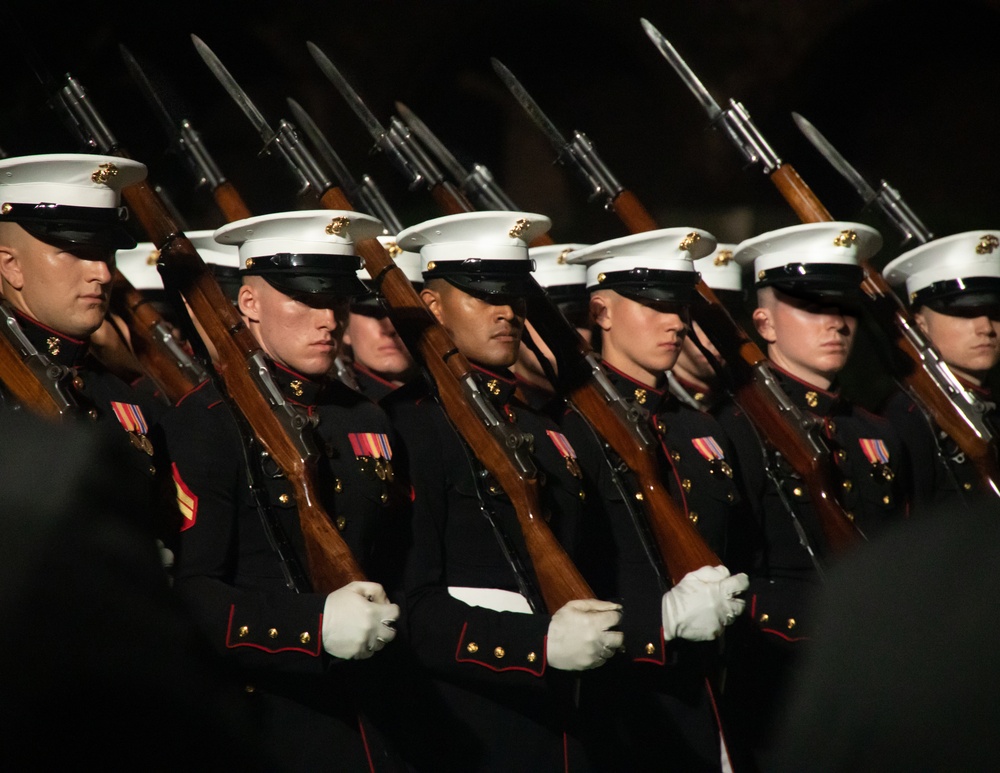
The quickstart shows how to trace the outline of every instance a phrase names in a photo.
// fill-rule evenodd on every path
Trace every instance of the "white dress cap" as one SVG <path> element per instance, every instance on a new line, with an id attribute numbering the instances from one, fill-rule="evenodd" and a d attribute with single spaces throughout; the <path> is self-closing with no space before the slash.
<path id="1" fill-rule="evenodd" d="M 599 289 L 613 289 L 626 296 L 652 300 L 690 302 L 694 297 L 694 288 L 699 278 L 694 268 L 694 261 L 710 254 L 715 250 L 717 242 L 714 236 L 707 231 L 690 227 L 673 227 L 634 234 L 599 243 L 571 253 L 567 258 L 567 262 L 587 265 L 587 287 L 592 291 Z"/>
<path id="2" fill-rule="evenodd" d="M 955 305 L 975 305 L 983 294 L 995 295 L 1000 292 L 1000 229 L 963 232 L 935 239 L 902 254 L 887 264 L 883 270 L 883 276 L 890 285 L 898 287 L 905 284 L 906 295 L 912 308 L 930 302 L 946 302 Z"/>
<path id="3" fill-rule="evenodd" d="M 694 267 L 708 287 L 714 290 L 733 291 L 738 292 L 742 290 L 742 267 L 733 258 L 734 252 L 737 245 L 728 243 L 720 243 L 713 253 L 694 261 Z"/>
<path id="4" fill-rule="evenodd" d="M 157 268 L 157 263 L 160 252 L 152 242 L 139 242 L 134 248 L 117 250 L 115 254 L 116 267 L 129 283 L 136 289 L 140 291 L 163 289 L 162 279 Z"/>
<path id="5" fill-rule="evenodd" d="M 113 249 L 134 247 L 137 242 L 122 225 L 124 214 L 120 207 L 122 189 L 145 179 L 147 171 L 145 164 L 126 158 L 89 154 L 46 154 L 0 159 L 0 221 L 15 221 L 36 237 L 62 240 L 72 243 L 103 245 Z"/>
<path id="6" fill-rule="evenodd" d="M 282 212 L 252 217 L 226 224 L 214 232 L 215 241 L 223 245 L 237 245 L 243 274 L 264 276 L 270 284 L 285 293 L 328 294 L 353 296 L 366 293 L 367 289 L 357 278 L 360 261 L 355 252 L 356 242 L 375 238 L 385 230 L 380 220 L 367 214 L 350 211 L 322 209 Z"/>
<path id="7" fill-rule="evenodd" d="M 791 294 L 817 294 L 825 296 L 842 296 L 857 295 L 863 276 L 861 263 L 876 254 L 882 244 L 882 237 L 876 229 L 860 223 L 837 221 L 829 221 L 796 225 L 767 232 L 745 240 L 738 245 L 734 253 L 734 260 L 741 266 L 752 265 L 756 287 L 774 286 Z"/>
<path id="8" fill-rule="evenodd" d="M 534 267 L 533 274 L 537 282 L 544 288 L 550 290 L 555 287 L 568 286 L 586 286 L 586 266 L 567 262 L 567 257 L 571 252 L 585 248 L 590 245 L 578 243 L 562 243 L 530 247 L 528 251 L 529 258 L 534 261 Z"/>
<path id="9" fill-rule="evenodd" d="M 541 214 L 510 211 L 475 211 L 437 218 L 405 229 L 398 234 L 397 242 L 404 250 L 420 252 L 424 281 L 440 277 L 465 290 L 490 295 L 517 295 L 529 292 L 536 286 L 530 277 L 529 244 L 551 228 L 551 219 Z"/>

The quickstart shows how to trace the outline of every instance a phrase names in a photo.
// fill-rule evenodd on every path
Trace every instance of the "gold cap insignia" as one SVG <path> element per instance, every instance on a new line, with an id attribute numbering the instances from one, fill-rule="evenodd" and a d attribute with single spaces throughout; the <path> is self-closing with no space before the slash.
<path id="1" fill-rule="evenodd" d="M 350 224 L 349 218 L 341 216 L 339 216 L 332 219 L 330 223 L 325 228 L 325 232 L 330 235 L 339 236 L 347 230 Z"/>
<path id="2" fill-rule="evenodd" d="M 809 407 L 814 408 L 818 405 L 818 394 L 813 391 L 808 391 L 805 395 L 805 401 Z"/>
<path id="3" fill-rule="evenodd" d="M 713 264 L 720 267 L 728 265 L 733 259 L 733 254 L 732 250 L 725 249 L 720 251 L 713 260 Z"/>
<path id="4" fill-rule="evenodd" d="M 497 379 L 491 379 L 485 384 L 489 392 L 494 395 L 500 395 L 500 388 Z"/>
<path id="5" fill-rule="evenodd" d="M 46 344 L 49 354 L 57 357 L 60 352 L 60 346 L 61 342 L 58 337 L 53 336 L 46 339 Z"/>
<path id="6" fill-rule="evenodd" d="M 858 237 L 856 231 L 848 229 L 840 232 L 833 242 L 834 246 L 841 247 L 847 247 L 856 242 Z"/>
<path id="7" fill-rule="evenodd" d="M 684 237 L 678 246 L 679 249 L 684 251 L 688 250 L 701 239 L 701 235 L 696 232 L 691 232 Z"/>
<path id="8" fill-rule="evenodd" d="M 521 218 L 516 221 L 514 225 L 510 230 L 508 234 L 510 238 L 520 238 L 523 233 L 530 227 L 531 223 L 528 219 Z"/>
<path id="9" fill-rule="evenodd" d="M 118 168 L 113 163 L 109 162 L 108 163 L 100 164 L 97 170 L 91 176 L 92 181 L 97 184 L 107 185 L 111 178 L 118 175 Z"/>
<path id="10" fill-rule="evenodd" d="M 297 380 L 292 380 L 289 384 L 291 390 L 296 397 L 301 397 L 303 393 L 302 385 L 303 387 L 302 381 L 295 379 Z"/>
<path id="11" fill-rule="evenodd" d="M 561 265 L 566 263 L 566 259 L 568 255 L 572 252 L 572 248 L 565 248 L 559 255 L 556 262 Z"/>
<path id="12" fill-rule="evenodd" d="M 390 257 L 394 258 L 403 252 L 403 249 L 394 241 L 388 241 L 384 246 Z"/>
<path id="13" fill-rule="evenodd" d="M 977 254 L 990 254 L 998 247 L 1000 247 L 1000 239 L 996 236 L 992 234 L 987 234 L 982 236 L 975 250 Z"/>
<path id="14" fill-rule="evenodd" d="M 647 399 L 647 391 L 641 388 L 637 388 L 634 392 L 634 396 L 636 401 L 641 405 L 645 404 Z"/>
<path id="15" fill-rule="evenodd" d="M 160 254 L 160 250 L 152 250 L 148 255 L 146 259 L 146 264 L 150 266 L 155 266 L 157 263 Z"/>

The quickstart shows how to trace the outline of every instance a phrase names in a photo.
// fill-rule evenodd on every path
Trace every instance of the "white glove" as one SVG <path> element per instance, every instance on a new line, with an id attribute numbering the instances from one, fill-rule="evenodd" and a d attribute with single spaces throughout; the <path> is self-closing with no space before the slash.
<path id="1" fill-rule="evenodd" d="M 623 607 L 615 603 L 594 599 L 570 600 L 552 616 L 547 635 L 547 662 L 551 667 L 562 670 L 582 670 L 594 668 L 603 664 L 623 643 L 623 633 L 608 630 L 620 622 Z"/>
<path id="2" fill-rule="evenodd" d="M 665 593 L 662 599 L 662 620 L 665 640 L 681 638 L 693 641 L 709 641 L 719 637 L 724 627 L 732 622 L 744 610 L 746 602 L 734 595 L 748 589 L 749 583 L 747 575 L 743 573 L 732 576 L 725 566 L 705 566 L 687 574 L 675 586 Z"/>
<path id="3" fill-rule="evenodd" d="M 322 630 L 323 647 L 330 654 L 341 659 L 367 659 L 396 637 L 394 625 L 400 613 L 398 605 L 390 603 L 382 586 L 376 582 L 354 581 L 328 595 L 325 603 Z"/>

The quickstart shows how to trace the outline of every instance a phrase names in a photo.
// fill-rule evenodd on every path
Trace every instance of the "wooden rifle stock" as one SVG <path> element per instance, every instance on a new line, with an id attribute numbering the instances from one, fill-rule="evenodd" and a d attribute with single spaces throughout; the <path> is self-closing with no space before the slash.
<path id="1" fill-rule="evenodd" d="M 448 181 L 443 181 L 431 187 L 430 192 L 433 199 L 446 215 L 451 215 L 475 210 L 463 193 L 458 188 Z"/>
<path id="2" fill-rule="evenodd" d="M 225 181 L 213 189 L 212 194 L 217 205 L 227 222 L 232 222 L 248 218 L 253 215 L 235 187 L 231 182 Z"/>
<path id="3" fill-rule="evenodd" d="M 781 164 L 769 175 L 772 181 L 803 223 L 826 222 L 834 220 L 832 216 L 790 164 Z"/>
<path id="4" fill-rule="evenodd" d="M 66 398 L 56 384 L 46 385 L 38 374 L 30 367 L 21 354 L 5 333 L 0 335 L 0 369 L 3 384 L 14 399 L 28 410 L 47 419 L 60 419 L 74 409 L 74 404 Z"/>
<path id="5" fill-rule="evenodd" d="M 250 424 L 263 449 L 270 455 L 292 485 L 306 547 L 310 579 L 316 592 L 327 593 L 352 581 L 364 579 L 363 572 L 319 501 L 315 486 L 315 454 L 303 449 L 292 437 L 291 431 L 308 430 L 306 417 L 297 412 L 287 417 L 290 427 L 285 425 L 254 378 L 254 369 L 267 369 L 259 346 L 191 243 L 180 230 L 153 189 L 142 182 L 123 190 L 123 197 L 160 251 L 165 281 L 175 286 L 185 298 L 218 352 L 217 370 L 227 393 Z"/>

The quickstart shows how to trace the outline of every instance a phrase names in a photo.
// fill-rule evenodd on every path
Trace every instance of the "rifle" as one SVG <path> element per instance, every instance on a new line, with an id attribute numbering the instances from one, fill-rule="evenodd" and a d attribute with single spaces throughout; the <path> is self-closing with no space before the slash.
<path id="1" fill-rule="evenodd" d="M 322 50 L 312 42 L 307 42 L 308 49 L 321 70 L 334 85 L 368 130 L 376 142 L 376 148 L 383 152 L 408 181 L 409 190 L 424 187 L 442 210 L 451 215 L 467 211 L 472 208 L 465 196 L 450 182 L 445 180 L 444 176 L 418 144 L 414 142 L 407 126 L 396 116 L 391 117 L 388 132 L 380 123 L 361 98 Z M 463 202 L 462 208 L 455 208 L 455 201 Z"/>
<path id="2" fill-rule="evenodd" d="M 727 368 L 721 373 L 734 400 L 742 409 L 770 447 L 779 451 L 808 487 L 825 538 L 833 550 L 840 551 L 856 543 L 862 535 L 837 499 L 836 465 L 816 423 L 791 401 L 778 384 L 764 354 L 734 319 L 705 281 L 700 279 L 696 286 L 703 302 L 692 310 L 703 329 L 719 350 Z M 579 178 L 590 183 L 592 169 L 608 169 L 594 152 L 592 145 L 566 141 L 534 100 L 506 67 L 494 58 L 494 68 L 510 91 L 550 140 L 563 163 L 575 169 Z M 597 195 L 605 196 L 605 206 L 613 210 L 632 234 L 656 229 L 658 225 L 636 196 L 608 174 L 603 185 L 593 187 L 592 201 Z M 582 147 L 589 154 L 581 160 Z M 575 131 L 576 138 L 585 136 Z"/>
<path id="3" fill-rule="evenodd" d="M 1000 458 L 992 433 L 983 434 L 982 405 L 976 407 L 977 398 L 968 395 L 946 367 L 935 347 L 916 325 L 902 302 L 869 259 L 860 262 L 864 273 L 861 285 L 865 305 L 879 326 L 893 337 L 894 346 L 905 355 L 902 372 L 896 375 L 902 387 L 911 397 L 956 443 L 974 462 L 987 487 L 1000 497 Z M 786 200 L 803 222 L 830 221 L 834 219 L 789 164 L 783 164 L 754 125 L 745 109 L 737 102 L 730 100 L 730 108 L 723 111 L 666 38 L 644 18 L 642 24 L 647 34 L 706 109 L 714 126 L 722 128 L 750 163 L 760 163 Z M 891 217 L 900 217 L 899 226 L 914 228 L 918 223 L 913 219 L 903 219 L 904 209 L 887 206 L 885 210 Z"/>
<path id="4" fill-rule="evenodd" d="M 0 371 L 3 375 L 3 384 L 18 402 L 33 412 L 50 419 L 60 418 L 76 410 L 77 405 L 69 387 L 72 376 L 70 369 L 52 361 L 38 350 L 24 334 L 8 301 L 0 299 L 0 314 L 3 318 L 2 331 L 0 335 Z"/>
<path id="5" fill-rule="evenodd" d="M 360 201 L 365 211 L 381 220 L 393 236 L 403 230 L 403 225 L 384 197 L 377 185 L 370 175 L 362 174 L 359 181 L 353 178 L 346 166 L 310 115 L 292 97 L 287 100 L 293 116 L 337 178 L 340 187 L 351 201 Z"/>
<path id="6" fill-rule="evenodd" d="M 165 284 L 177 290 L 186 299 L 218 352 L 217 368 L 223 393 L 247 420 L 264 451 L 273 458 L 293 488 L 306 547 L 310 578 L 315 592 L 326 593 L 365 576 L 320 503 L 315 486 L 315 466 L 318 456 L 308 415 L 285 400 L 274 381 L 263 352 L 209 270 L 152 187 L 145 181 L 123 190 L 123 196 L 160 252 L 160 269 Z M 80 83 L 68 73 L 61 87 L 51 93 L 50 103 L 81 139 L 86 147 L 109 156 L 130 157 L 105 125 Z M 43 84 L 50 85 L 49 79 L 42 77 Z"/>
<path id="7" fill-rule="evenodd" d="M 408 280 L 376 238 L 356 242 L 356 248 L 376 288 L 386 300 L 394 324 L 403 336 L 408 349 L 419 359 L 434 383 L 442 408 L 460 436 L 513 502 L 543 600 L 549 612 L 554 612 L 570 600 L 595 597 L 593 593 L 545 522 L 540 505 L 538 472 L 527 451 L 527 438 L 499 415 L 479 389 L 468 361 L 457 349 L 447 332 L 434 318 Z M 211 50 L 197 38 L 192 36 L 199 53 L 215 76 L 268 143 L 276 135 L 261 113 Z M 311 191 L 324 208 L 339 210 L 354 210 L 341 189 L 328 182 L 325 189 L 314 187 Z M 300 147 L 296 155 L 284 153 L 285 160 L 291 165 L 300 157 L 315 166 L 306 149 Z M 293 174 L 301 175 L 302 169 L 293 169 Z"/>
<path id="8" fill-rule="evenodd" d="M 159 73 L 155 73 L 149 64 L 142 65 L 138 60 L 124 45 L 120 45 L 120 51 L 127 68 L 170 139 L 172 148 L 195 178 L 196 187 L 208 187 L 217 206 L 229 222 L 250 217 L 251 212 L 234 186 L 224 175 L 202 141 L 201 135 L 193 126 L 188 116 L 189 111 L 171 84 Z"/>
<path id="9" fill-rule="evenodd" d="M 555 354 L 557 361 L 557 389 L 572 403 L 601 439 L 635 476 L 638 487 L 636 498 L 642 503 L 648 525 L 657 545 L 660 561 L 666 568 L 674 585 L 689 572 L 706 565 L 713 566 L 722 564 L 663 485 L 664 478 L 657 455 L 658 441 L 650 430 L 648 412 L 627 402 L 618 392 L 603 371 L 598 357 L 575 329 L 567 321 L 551 298 L 539 287 L 528 308 L 529 320 Z M 447 149 L 411 111 L 406 111 L 405 116 L 419 138 L 427 142 L 432 152 L 439 156 L 453 174 L 462 168 Z M 507 204 L 500 209 L 517 209 L 492 181 L 491 184 Z M 499 196 L 483 197 L 484 204 L 499 201 Z"/>

